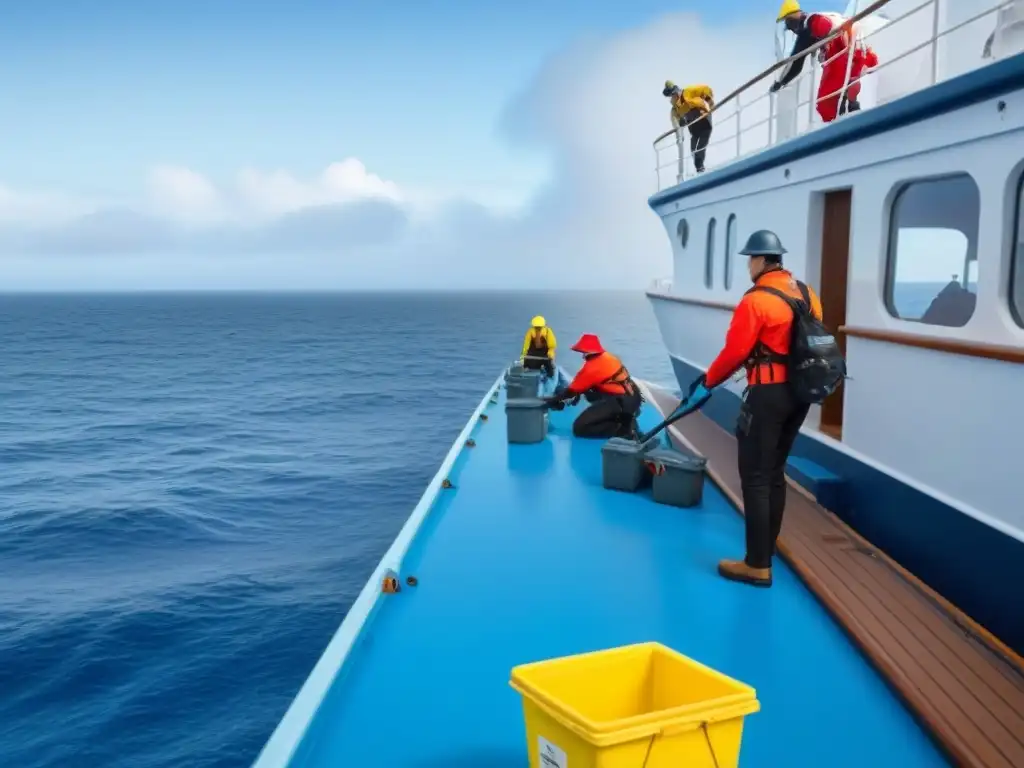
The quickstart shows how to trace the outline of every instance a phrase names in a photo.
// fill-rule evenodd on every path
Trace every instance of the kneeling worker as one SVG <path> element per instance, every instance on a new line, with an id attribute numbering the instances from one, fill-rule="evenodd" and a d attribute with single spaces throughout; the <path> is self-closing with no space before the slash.
<path id="1" fill-rule="evenodd" d="M 712 131 L 710 112 L 714 107 L 714 99 L 712 89 L 706 85 L 695 85 L 681 89 L 671 81 L 665 81 L 663 95 L 671 101 L 670 118 L 673 126 L 676 130 L 685 125 L 690 133 L 690 150 L 697 173 L 703 173 L 705 169 L 704 162 Z"/>
<path id="2" fill-rule="evenodd" d="M 573 425 L 573 436 L 585 438 L 635 437 L 637 431 L 635 421 L 642 403 L 642 398 L 627 369 L 616 356 L 604 350 L 598 336 L 584 333 L 572 349 L 583 354 L 584 364 L 567 388 L 548 398 L 548 403 L 556 406 L 565 400 L 585 396 L 593 403 L 577 417 Z"/>
<path id="3" fill-rule="evenodd" d="M 745 515 L 746 555 L 744 561 L 721 560 L 718 573 L 728 579 L 764 587 L 772 584 L 772 559 L 782 524 L 786 501 L 785 467 L 796 436 L 809 411 L 809 402 L 802 400 L 789 372 L 792 333 L 797 309 L 820 324 L 823 312 L 818 295 L 781 266 L 785 250 L 774 232 L 763 230 L 752 233 L 740 253 L 749 257 L 749 273 L 754 287 L 746 292 L 736 308 L 726 337 L 725 347 L 709 367 L 690 387 L 691 394 L 702 385 L 709 390 L 727 381 L 741 366 L 746 368 L 747 387 L 736 427 L 739 471 Z"/>
<path id="4" fill-rule="evenodd" d="M 553 378 L 555 374 L 554 359 L 557 342 L 554 333 L 547 325 L 544 317 L 538 315 L 531 320 L 531 328 L 526 332 L 521 354 L 525 368 L 529 370 L 538 370 L 543 369 L 549 378 Z"/>

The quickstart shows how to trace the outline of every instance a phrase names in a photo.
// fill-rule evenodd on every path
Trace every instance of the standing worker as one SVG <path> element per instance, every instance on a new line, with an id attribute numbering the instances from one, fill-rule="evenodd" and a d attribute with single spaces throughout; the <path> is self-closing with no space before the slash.
<path id="1" fill-rule="evenodd" d="M 555 375 L 554 361 L 557 342 L 553 332 L 546 324 L 545 317 L 538 315 L 531 320 L 531 327 L 526 333 L 524 340 L 521 354 L 525 368 L 529 370 L 538 370 L 543 369 L 548 377 L 552 379 Z"/>
<path id="2" fill-rule="evenodd" d="M 572 349 L 583 355 L 585 362 L 568 387 L 547 398 L 548 404 L 558 409 L 563 401 L 584 396 L 592 403 L 574 420 L 573 433 L 575 437 L 588 438 L 636 437 L 636 418 L 642 404 L 642 398 L 638 388 L 626 368 L 616 356 L 604 350 L 599 338 L 593 334 L 583 334 Z"/>
<path id="3" fill-rule="evenodd" d="M 820 402 L 838 386 L 845 374 L 845 364 L 833 336 L 821 325 L 822 307 L 817 294 L 782 267 L 782 255 L 786 252 L 775 233 L 763 229 L 752 234 L 740 253 L 749 257 L 749 273 L 754 287 L 746 292 L 736 308 L 727 333 L 725 346 L 704 375 L 691 384 L 688 398 L 702 386 L 709 390 L 729 379 L 743 365 L 746 369 L 747 385 L 736 427 L 738 462 L 745 515 L 746 557 L 742 561 L 723 560 L 718 565 L 719 574 L 728 579 L 765 587 L 772 584 L 772 558 L 781 528 L 786 501 L 785 467 L 795 439 L 812 403 Z"/>
<path id="4" fill-rule="evenodd" d="M 798 56 L 816 43 L 841 30 L 843 31 L 817 51 L 822 67 L 822 74 L 817 96 L 817 112 L 824 123 L 834 122 L 838 114 L 859 111 L 860 78 L 866 69 L 877 66 L 878 58 L 872 48 L 858 38 L 857 30 L 841 14 L 826 12 L 809 14 L 802 11 L 796 0 L 783 0 L 777 19 L 797 36 L 790 58 Z M 802 70 L 806 56 L 802 56 L 786 65 L 779 79 L 770 87 L 773 93 L 786 86 L 799 75 Z"/>
<path id="5" fill-rule="evenodd" d="M 709 144 L 712 131 L 710 112 L 714 107 L 714 99 L 712 89 L 706 85 L 694 85 L 681 89 L 671 81 L 666 81 L 663 90 L 663 96 L 669 98 L 671 105 L 670 117 L 673 127 L 677 132 L 681 126 L 686 125 L 690 134 L 690 149 L 697 174 L 705 171 L 704 164 L 706 149 Z"/>

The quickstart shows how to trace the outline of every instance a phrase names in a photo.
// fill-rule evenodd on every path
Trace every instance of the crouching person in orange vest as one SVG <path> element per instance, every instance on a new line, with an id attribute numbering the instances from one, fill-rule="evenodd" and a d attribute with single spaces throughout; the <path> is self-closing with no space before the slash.
<path id="1" fill-rule="evenodd" d="M 639 390 L 626 368 L 617 357 L 604 349 L 598 337 L 592 334 L 583 334 L 572 349 L 583 355 L 585 362 L 568 387 L 547 398 L 547 402 L 556 409 L 562 408 L 565 400 L 576 399 L 583 395 L 592 404 L 577 417 L 573 425 L 573 436 L 584 438 L 634 437 L 637 433 L 636 421 L 642 402 Z"/>

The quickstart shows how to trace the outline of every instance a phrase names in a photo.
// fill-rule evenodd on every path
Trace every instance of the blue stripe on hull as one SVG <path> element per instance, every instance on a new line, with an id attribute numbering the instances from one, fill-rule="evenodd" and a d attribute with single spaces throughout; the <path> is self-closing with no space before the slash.
<path id="1" fill-rule="evenodd" d="M 846 480 L 846 510 L 834 510 L 847 524 L 989 630 L 1019 654 L 1024 655 L 1024 612 L 1021 607 L 1019 568 L 1024 564 L 1024 544 L 864 463 L 813 438 L 799 434 L 792 455 L 805 457 Z M 740 397 L 722 388 L 705 406 L 702 412 L 731 433 L 740 407 Z M 683 391 L 702 371 L 672 356 L 671 363 Z"/>

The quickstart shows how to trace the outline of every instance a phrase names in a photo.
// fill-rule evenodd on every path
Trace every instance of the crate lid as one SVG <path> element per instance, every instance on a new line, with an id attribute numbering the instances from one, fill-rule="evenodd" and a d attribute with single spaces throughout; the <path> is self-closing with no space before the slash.
<path id="1" fill-rule="evenodd" d="M 658 443 L 657 437 L 652 438 L 642 444 L 634 440 L 630 439 L 616 437 L 608 440 L 602 447 L 602 452 L 618 453 L 623 454 L 634 455 L 645 453 L 655 447 Z"/>
<path id="2" fill-rule="evenodd" d="M 707 464 L 707 458 L 681 452 L 674 449 L 661 447 L 651 451 L 646 454 L 645 458 L 650 461 L 659 463 L 669 467 L 691 470 L 703 470 Z"/>
<path id="3" fill-rule="evenodd" d="M 543 398 L 531 397 L 529 398 L 514 398 L 507 400 L 505 405 L 506 411 L 511 410 L 538 410 L 545 409 L 549 406 Z"/>

